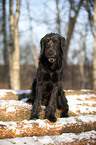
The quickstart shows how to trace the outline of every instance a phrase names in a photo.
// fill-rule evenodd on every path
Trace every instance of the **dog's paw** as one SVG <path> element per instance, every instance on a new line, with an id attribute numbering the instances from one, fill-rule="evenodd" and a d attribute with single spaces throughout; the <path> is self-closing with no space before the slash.
<path id="1" fill-rule="evenodd" d="M 51 122 L 55 123 L 57 120 L 58 119 L 54 116 L 51 115 L 44 118 L 47 119 Z"/>
<path id="2" fill-rule="evenodd" d="M 62 112 L 60 116 L 60 118 L 64 118 L 62 117 L 66 118 L 69 117 L 68 113 L 66 113 Z"/>
<path id="3" fill-rule="evenodd" d="M 26 102 L 26 103 L 31 104 L 32 104 L 32 99 L 28 99 Z"/>
<path id="4" fill-rule="evenodd" d="M 34 120 L 39 119 L 38 115 L 36 114 L 32 114 L 29 120 Z"/>

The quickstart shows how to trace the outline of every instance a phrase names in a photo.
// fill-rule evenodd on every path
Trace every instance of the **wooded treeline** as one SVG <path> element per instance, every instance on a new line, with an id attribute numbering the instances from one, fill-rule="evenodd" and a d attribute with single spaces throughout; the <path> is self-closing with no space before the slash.
<path id="1" fill-rule="evenodd" d="M 85 88 L 85 77 L 86 79 L 85 66 L 86 66 L 90 65 L 93 69 L 93 89 L 96 89 L 96 0 L 67 0 L 69 1 L 63 0 L 51 0 L 53 1 L 42 0 L 37 2 L 33 0 L 22 0 L 24 1 L 18 0 L 1 0 L 0 3 L 0 21 L 0 27 L 1 25 L 0 32 L 0 45 L 2 52 L 0 52 L 0 55 L 3 55 L 3 64 L 5 64 L 8 77 L 8 80 L 9 88 L 16 90 L 20 90 L 20 65 L 23 59 L 23 65 L 26 64 L 26 65 L 30 63 L 30 58 L 31 55 L 32 57 L 32 62 L 37 70 L 38 64 L 38 49 L 37 47 L 38 45 L 36 40 L 34 40 L 34 32 L 38 32 L 38 26 L 42 25 L 41 26 L 40 36 L 43 35 L 44 28 L 46 27 L 46 33 L 53 32 L 59 33 L 65 37 L 66 37 L 67 42 L 65 64 L 67 68 L 67 65 L 72 64 L 72 61 L 75 62 L 74 59 L 79 60 L 76 62 L 80 67 L 80 72 L 82 85 L 82 88 Z M 24 32 L 22 32 L 22 26 L 26 28 L 26 20 L 28 23 L 25 37 L 28 42 L 26 43 L 23 37 L 24 37 Z M 89 46 L 89 42 L 92 38 L 94 45 Z M 20 43 L 21 41 L 23 41 L 21 46 Z M 89 57 L 89 55 L 92 51 L 92 53 Z M 91 56 L 92 59 L 90 59 L 90 56 Z M 71 59 L 70 57 L 71 54 Z"/>

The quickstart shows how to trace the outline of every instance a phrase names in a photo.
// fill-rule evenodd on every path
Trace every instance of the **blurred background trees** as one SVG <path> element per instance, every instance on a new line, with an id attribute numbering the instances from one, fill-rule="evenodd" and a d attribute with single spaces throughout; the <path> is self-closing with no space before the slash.
<path id="1" fill-rule="evenodd" d="M 93 57 L 93 88 L 96 89 L 96 0 L 94 0 L 94 22 L 95 36 L 95 40 L 94 44 Z"/>
<path id="2" fill-rule="evenodd" d="M 7 39 L 8 35 L 7 36 L 6 23 L 7 23 L 6 20 L 6 0 L 2 1 L 3 18 L 2 28 L 3 32 L 2 30 L 3 36 L 3 50 L 4 62 L 6 66 L 6 70 L 8 74 L 7 73 L 8 79 L 8 84 L 9 88 L 16 90 L 19 90 L 20 88 L 20 63 L 19 58 L 20 60 L 19 53 L 20 55 L 19 39 L 19 34 L 18 25 L 20 10 L 20 0 L 17 0 L 16 11 L 14 14 L 13 9 L 14 11 L 13 6 L 13 0 L 10 0 L 9 3 L 9 39 Z"/>
<path id="3" fill-rule="evenodd" d="M 47 33 L 53 32 L 58 33 L 65 37 L 67 41 L 66 54 L 65 64 L 66 64 L 65 72 L 64 89 L 78 89 L 85 88 L 89 89 L 96 88 L 96 39 L 94 44 L 94 38 L 96 38 L 96 34 L 94 33 L 94 29 L 96 32 L 96 28 L 95 19 L 96 19 L 95 0 L 54 0 L 43 0 L 39 1 L 31 0 L 0 0 L 0 73 L 0 88 L 9 88 L 17 90 L 21 89 L 26 89 L 30 88 L 30 86 L 38 66 L 38 58 L 40 50 L 39 42 L 42 37 Z"/>
<path id="4" fill-rule="evenodd" d="M 20 12 L 20 6 L 21 0 L 17 0 L 16 9 L 14 13 L 13 2 L 13 0 L 10 0 L 9 3 L 9 20 L 10 32 L 9 41 L 8 52 L 7 56 L 8 55 L 9 66 L 10 82 L 10 88 L 16 90 L 20 90 L 20 60 L 19 62 L 20 58 L 20 52 L 19 39 L 19 35 L 18 24 Z"/>

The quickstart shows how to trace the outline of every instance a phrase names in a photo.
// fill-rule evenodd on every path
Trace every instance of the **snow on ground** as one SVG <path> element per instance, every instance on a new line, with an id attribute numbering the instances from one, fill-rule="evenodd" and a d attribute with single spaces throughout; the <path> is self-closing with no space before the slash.
<path id="1" fill-rule="evenodd" d="M 69 117 L 67 118 L 58 118 L 56 123 L 51 123 L 50 125 L 50 123 L 45 120 L 47 119 L 43 120 L 38 119 L 36 120 L 28 120 L 30 121 L 26 120 L 24 120 L 20 123 L 24 123 L 23 128 L 28 128 L 30 125 L 32 128 L 32 124 L 39 124 L 37 125 L 41 128 L 45 128 L 49 129 L 56 128 L 58 129 L 58 126 L 60 130 L 60 127 L 64 127 L 66 125 L 74 124 L 79 123 L 83 123 L 81 122 L 85 123 L 90 122 L 94 123 L 92 122 L 96 121 L 96 115 L 86 115 L 84 116 Z M 1 128 L 3 126 L 1 125 L 5 126 L 5 128 L 9 129 L 9 130 L 13 128 L 14 129 L 16 129 L 18 126 L 18 122 L 14 122 L 10 121 L 11 122 L 6 122 L 0 121 Z"/>
<path id="2" fill-rule="evenodd" d="M 25 145 L 23 144 L 30 145 L 46 145 L 50 144 L 55 145 L 61 144 L 62 145 L 64 142 L 64 144 L 67 143 L 75 143 L 73 142 L 77 141 L 79 142 L 83 140 L 84 141 L 89 141 L 87 142 L 91 143 L 89 142 L 93 140 L 93 144 L 95 139 L 96 139 L 96 131 L 92 130 L 93 131 L 90 131 L 78 134 L 77 135 L 73 133 L 64 133 L 58 136 L 59 135 L 52 136 L 36 137 L 37 136 L 29 137 L 25 137 L 19 138 L 19 137 L 12 139 L 8 139 L 0 140 L 0 145 L 14 145 L 12 144 L 21 145 Z"/>
<path id="3" fill-rule="evenodd" d="M 9 89 L 0 89 L 0 97 L 5 97 L 5 94 L 6 96 L 8 92 L 10 92 L 14 94 L 20 95 L 21 94 L 27 94 L 31 92 L 31 90 L 20 90 L 16 91 Z"/>
<path id="4" fill-rule="evenodd" d="M 18 95 L 23 94 L 28 94 L 32 91 L 30 90 L 19 90 L 16 92 Z"/>
<path id="5" fill-rule="evenodd" d="M 93 94 L 87 93 L 89 94 L 73 95 L 67 95 L 66 97 L 68 101 L 69 106 L 69 110 L 77 114 L 77 115 L 84 114 L 82 113 L 87 114 L 91 114 L 95 112 L 96 112 L 96 101 L 95 101 L 90 98 L 96 98 L 96 95 L 94 94 Z M 10 110 L 15 111 L 16 107 L 22 105 L 20 106 L 25 106 L 30 108 L 30 105 L 24 102 L 28 101 L 27 100 L 27 98 L 22 99 L 21 101 L 9 100 L 8 101 L 0 100 L 0 107 L 1 109 L 5 107 L 7 112 L 12 111 Z M 5 94 L 6 96 L 6 92 L 8 92 L 12 91 L 12 93 L 17 94 L 30 93 L 30 90 L 24 90 L 26 91 L 22 90 L 21 91 L 5 90 L 0 90 L 0 96 L 3 97 L 4 97 Z"/>
<path id="6" fill-rule="evenodd" d="M 78 122 L 92 122 L 96 121 L 96 115 L 90 115 L 88 115 L 94 113 L 96 114 L 96 95 L 94 94 L 90 94 L 87 89 L 88 94 L 72 95 L 67 95 L 66 97 L 68 101 L 69 106 L 69 110 L 75 113 L 80 116 L 65 118 L 58 118 L 56 123 L 52 124 L 49 124 L 45 121 L 47 120 L 41 120 L 39 119 L 35 121 L 34 120 L 26 121 L 28 120 L 21 121 L 25 123 L 27 124 L 23 128 L 30 127 L 31 123 L 35 123 L 39 124 L 39 127 L 43 127 L 52 128 L 56 127 L 56 128 L 64 126 L 67 124 L 74 124 Z M 79 134 L 71 133 L 64 133 L 60 135 L 51 136 L 37 137 L 36 136 L 30 137 L 15 138 L 9 139 L 3 139 L 5 140 L 0 139 L 0 145 L 14 145 L 12 144 L 21 145 L 25 145 L 23 144 L 30 145 L 41 145 L 46 144 L 44 145 L 50 144 L 54 144 L 70 143 L 78 140 L 81 141 L 83 140 L 86 141 L 90 142 L 90 140 L 96 141 L 96 131 L 92 130 L 91 131 L 85 132 Z M 30 105 L 26 103 L 25 103 L 27 99 L 25 98 L 26 99 L 22 99 L 22 101 L 8 100 L 9 101 L 0 100 L 0 108 L 2 109 L 6 108 L 5 111 L 8 112 L 15 112 L 15 111 L 18 107 L 19 106 L 24 106 L 30 107 Z M 13 94 L 17 94 L 19 95 L 25 93 L 30 93 L 30 90 L 25 90 L 27 91 L 22 90 L 20 91 L 6 90 L 2 89 L 4 90 L 0 90 L 0 97 L 4 97 L 5 96 L 7 92 L 12 92 Z M 10 129 L 15 129 L 17 126 L 17 122 L 4 122 L 0 121 L 0 124 L 5 126 Z M 80 91 L 84 92 L 87 90 L 82 90 Z M 95 102 L 94 100 L 95 98 Z"/>
<path id="7" fill-rule="evenodd" d="M 13 90 L 1 89 L 0 90 L 0 98 L 6 97 L 4 96 L 7 95 L 8 92 L 12 92 L 14 94 L 18 93 L 17 92 Z"/>
<path id="8" fill-rule="evenodd" d="M 30 108 L 31 105 L 28 104 L 23 102 L 23 101 L 10 100 L 6 101 L 4 100 L 0 100 L 0 107 L 1 111 L 3 109 L 7 112 L 5 113 L 10 112 L 15 112 L 19 107 L 23 107 Z"/>
<path id="9" fill-rule="evenodd" d="M 94 94 L 87 93 L 89 94 L 85 94 L 81 95 L 83 94 L 79 95 L 67 95 L 66 97 L 68 101 L 69 106 L 69 110 L 70 110 L 78 115 L 81 114 L 86 113 L 84 114 L 88 113 L 86 114 L 90 113 L 88 114 L 96 112 L 96 101 L 94 101 L 90 98 L 96 98 L 96 95 Z"/>
<path id="10" fill-rule="evenodd" d="M 30 145 L 46 145 L 50 144 L 55 145 L 62 144 L 60 145 L 67 143 L 74 143 L 76 140 L 76 142 L 85 141 L 89 142 L 89 143 L 93 141 L 94 143 L 96 140 L 96 131 L 94 130 L 90 130 L 92 131 L 89 131 L 77 134 L 73 133 L 69 132 L 71 133 L 64 133 L 60 135 L 48 136 L 39 137 L 35 136 L 31 137 L 24 137 L 20 138 L 18 137 L 10 139 L 0 139 L 0 145 L 14 145 L 12 144 L 21 145 L 25 145 L 23 144 Z M 56 128 L 64 126 L 67 124 L 69 125 L 72 124 L 83 122 L 83 123 L 86 122 L 92 122 L 96 121 L 96 115 L 87 115 L 85 116 L 80 116 L 65 118 L 58 118 L 57 122 L 53 124 L 49 124 L 49 123 L 45 121 L 47 120 L 41 120 L 39 119 L 35 121 L 34 120 L 26 121 L 28 120 L 21 121 L 25 123 L 24 124 L 23 129 L 30 128 L 32 127 L 32 123 L 38 124 L 40 126 L 38 127 L 44 128 L 42 127 L 48 128 L 50 129 L 55 127 Z M 17 126 L 18 129 L 17 122 L 4 122 L 0 121 L 0 125 L 2 126 L 3 125 L 9 129 L 7 130 L 13 130 L 11 129 L 15 130 Z M 19 133 L 18 130 L 17 128 L 17 133 Z"/>

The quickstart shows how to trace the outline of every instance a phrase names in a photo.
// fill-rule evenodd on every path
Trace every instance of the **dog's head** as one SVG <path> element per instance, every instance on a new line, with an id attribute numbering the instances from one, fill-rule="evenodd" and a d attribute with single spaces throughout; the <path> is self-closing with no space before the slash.
<path id="1" fill-rule="evenodd" d="M 45 56 L 50 63 L 54 63 L 60 55 L 64 55 L 65 52 L 66 42 L 65 38 L 58 34 L 52 33 L 45 35 L 41 40 L 40 42 L 41 46 L 41 55 L 45 55 Z"/>

